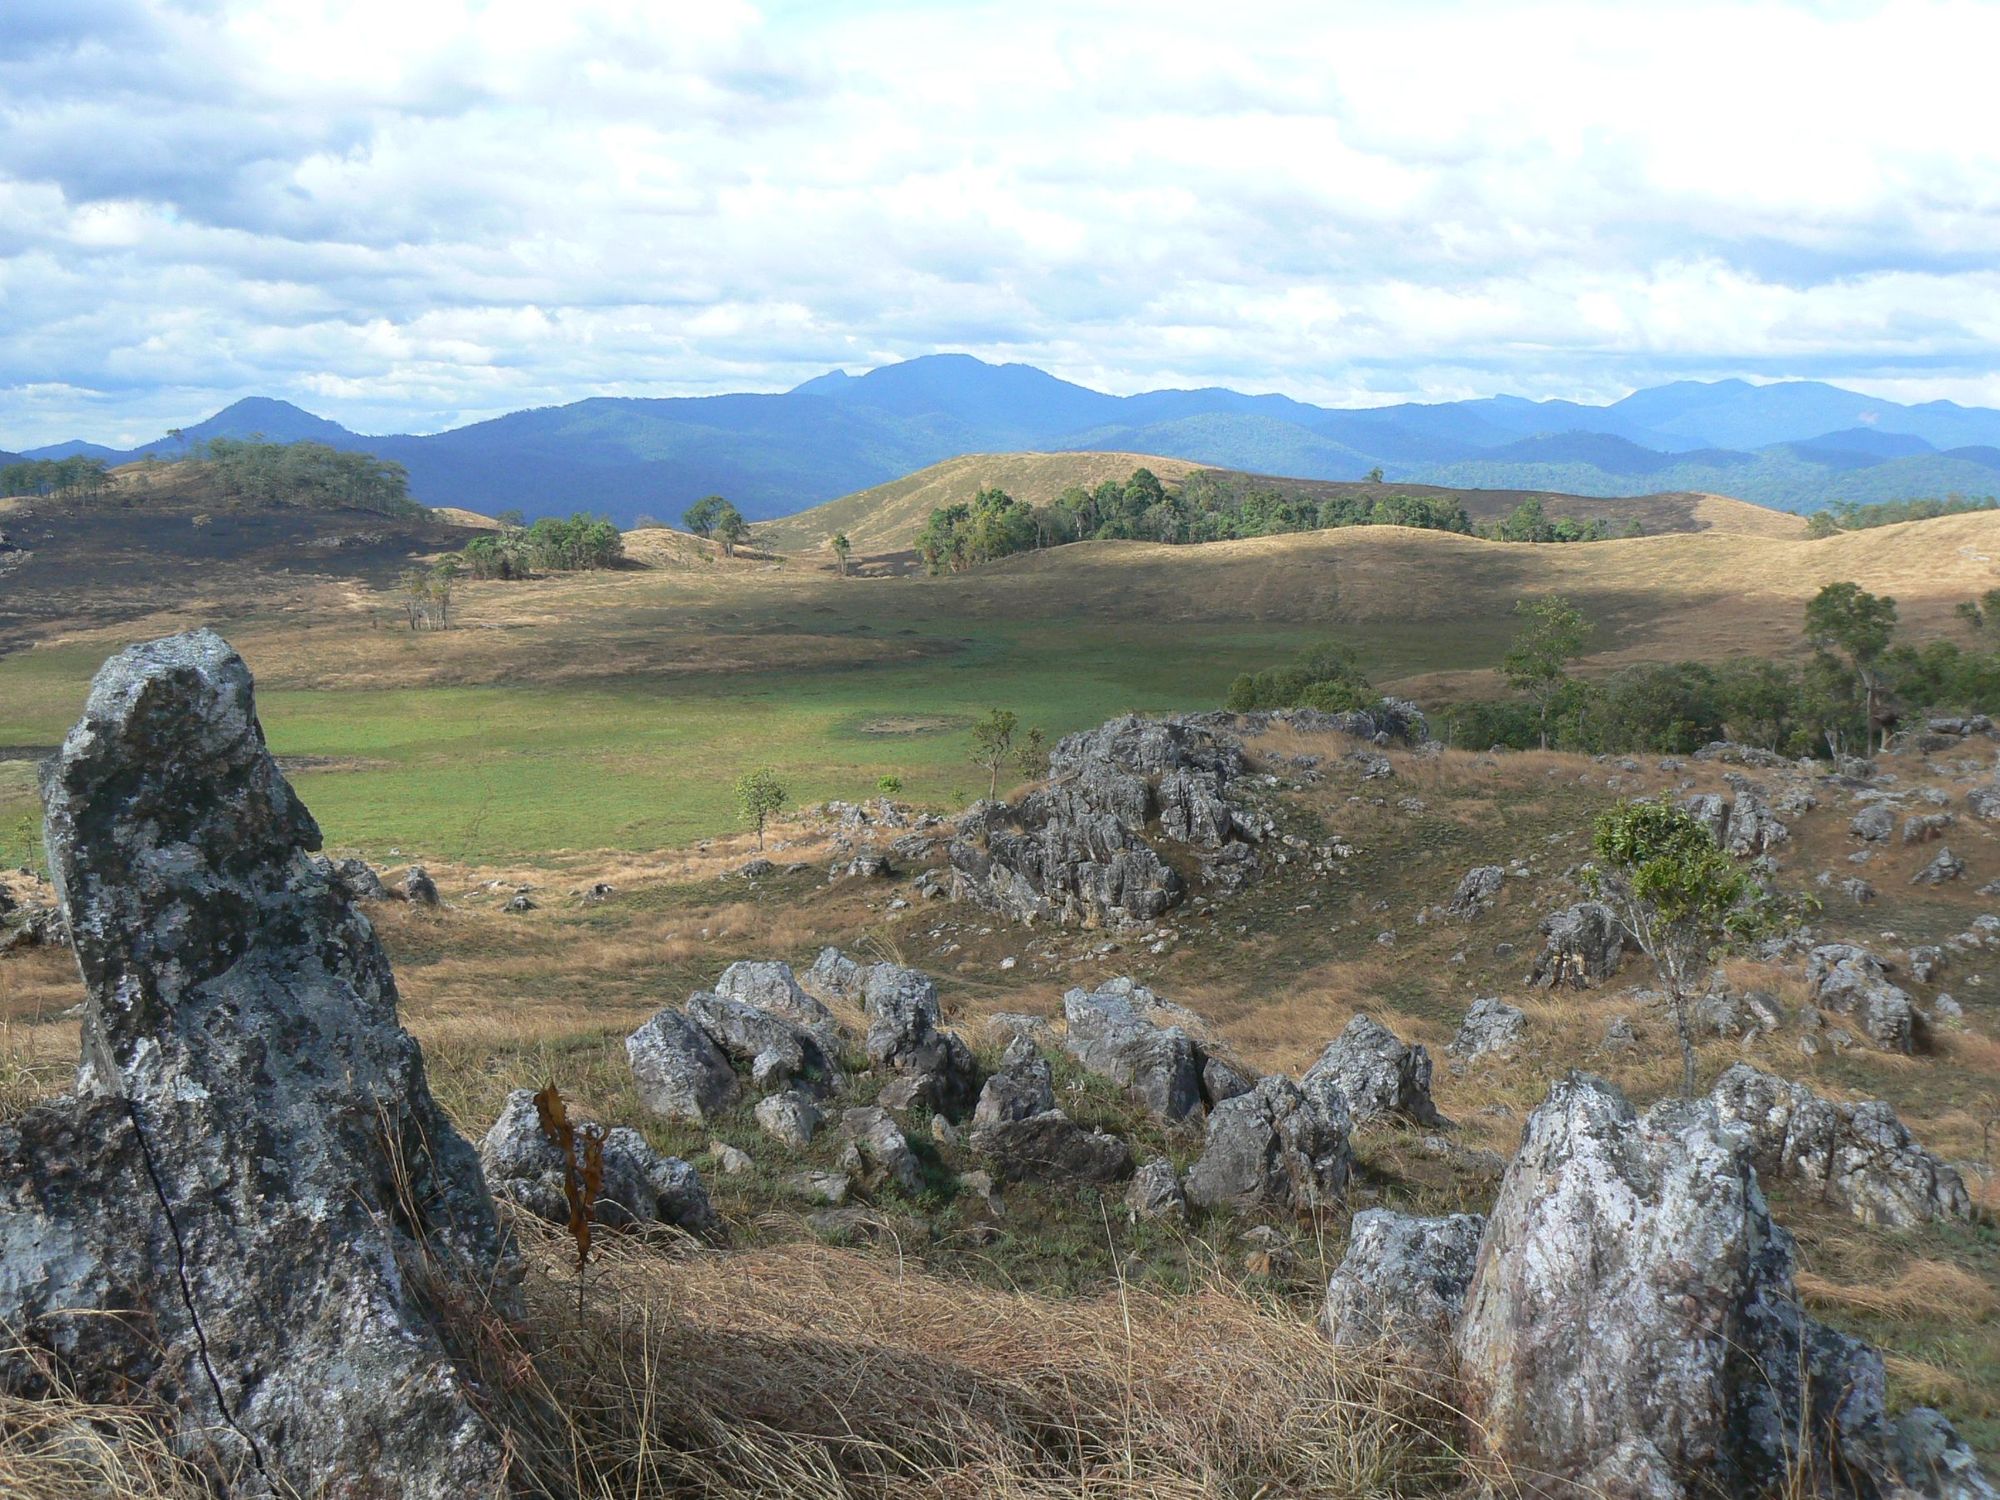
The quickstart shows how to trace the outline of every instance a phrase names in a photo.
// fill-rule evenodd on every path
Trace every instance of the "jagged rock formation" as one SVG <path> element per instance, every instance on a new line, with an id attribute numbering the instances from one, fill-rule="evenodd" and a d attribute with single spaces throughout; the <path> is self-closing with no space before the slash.
<path id="1" fill-rule="evenodd" d="M 696 1168 L 680 1158 L 659 1155 L 636 1131 L 622 1127 L 607 1130 L 590 1122 L 577 1122 L 577 1131 L 594 1133 L 602 1152 L 603 1182 L 592 1211 L 595 1222 L 611 1227 L 639 1229 L 659 1223 L 707 1236 L 721 1227 Z M 554 1223 L 568 1222 L 564 1154 L 543 1130 L 532 1090 L 512 1090 L 502 1112 L 480 1144 L 479 1158 L 493 1192 Z"/>
<path id="2" fill-rule="evenodd" d="M 1916 1142 L 1888 1104 L 1874 1100 L 1850 1105 L 1831 1103 L 1810 1089 L 1739 1062 L 1723 1074 L 1710 1095 L 1725 1122 L 1741 1128 L 1748 1137 L 1752 1160 L 1762 1178 L 1792 1180 L 1826 1199 L 1845 1204 L 1864 1223 L 1903 1227 L 1938 1218 L 1970 1218 L 1972 1202 L 1959 1173 Z"/>
<path id="3" fill-rule="evenodd" d="M 1558 1497 L 1761 1493 L 1779 1487 L 1801 1439 L 1822 1462 L 1817 1475 L 1821 1493 L 1872 1495 L 1905 1487 L 1919 1494 L 1978 1495 L 1984 1481 L 1940 1483 L 1937 1471 L 1972 1467 L 1941 1417 L 1921 1410 L 1893 1424 L 1884 1411 L 1884 1368 L 1877 1353 L 1800 1315 L 1792 1285 L 1793 1242 L 1769 1217 L 1743 1138 L 1709 1101 L 1668 1100 L 1640 1117 L 1613 1086 L 1589 1075 L 1571 1074 L 1532 1116 L 1490 1216 L 1456 1339 L 1479 1443 L 1536 1494 Z"/>
<path id="4" fill-rule="evenodd" d="M 665 1119 L 698 1122 L 710 1119 L 735 1103 L 741 1087 L 728 1058 L 700 1026 L 677 1010 L 665 1009 L 655 1014 L 626 1039 L 626 1050 L 641 1102 L 648 1111 Z"/>
<path id="5" fill-rule="evenodd" d="M 1178 1176 L 1171 1161 L 1162 1156 L 1146 1161 L 1135 1171 L 1126 1195 L 1125 1206 L 1133 1222 L 1143 1220 L 1178 1221 L 1186 1217 L 1187 1201 Z"/>
<path id="6" fill-rule="evenodd" d="M 1329 1044 L 1303 1077 L 1307 1086 L 1323 1080 L 1339 1090 L 1356 1125 L 1393 1115 L 1424 1124 L 1436 1124 L 1439 1118 L 1430 1094 L 1432 1066 L 1427 1050 L 1422 1045 L 1407 1045 L 1371 1016 L 1357 1014 L 1338 1038 Z"/>
<path id="7" fill-rule="evenodd" d="M 892 963 L 880 963 L 865 971 L 861 993 L 869 1024 L 865 1044 L 869 1061 L 902 1075 L 883 1093 L 884 1101 L 899 1109 L 918 1102 L 955 1118 L 973 1103 L 977 1087 L 977 1064 L 968 1046 L 956 1034 L 942 1030 L 936 986 L 927 975 Z"/>
<path id="8" fill-rule="evenodd" d="M 1586 901 L 1547 916 L 1539 927 L 1547 942 L 1531 968 L 1528 982 L 1543 989 L 1566 985 L 1581 988 L 1600 984 L 1617 975 L 1630 935 L 1615 911 L 1604 902 Z"/>
<path id="9" fill-rule="evenodd" d="M 1197 1207 L 1304 1211 L 1333 1206 L 1343 1195 L 1351 1168 L 1351 1117 L 1339 1090 L 1323 1080 L 1304 1086 L 1280 1075 L 1262 1078 L 1251 1091 L 1220 1103 L 1209 1115 L 1203 1152 L 1186 1174 L 1186 1198 Z"/>
<path id="10" fill-rule="evenodd" d="M 1122 1179 L 1133 1169 L 1129 1144 L 1117 1136 L 1084 1128 L 1060 1109 L 1052 1108 L 1018 1118 L 1004 1119 L 974 1129 L 969 1138 L 969 1147 L 1000 1182 L 1033 1181 L 1056 1183 L 1104 1184 Z"/>
<path id="11" fill-rule="evenodd" d="M 1807 981 L 1809 996 L 1823 1009 L 1852 1016 L 1873 1043 L 1884 1050 L 1911 1053 L 1917 1036 L 1918 1014 L 1908 993 L 1887 980 L 1883 963 L 1866 949 L 1854 944 L 1838 943 L 1818 945 L 1808 954 Z"/>
<path id="12" fill-rule="evenodd" d="M 1000 1069 L 986 1079 L 972 1117 L 975 1129 L 1018 1121 L 1056 1108 L 1051 1067 L 1030 1038 L 1018 1035 L 1006 1046 Z"/>
<path id="13" fill-rule="evenodd" d="M 1184 719 L 1157 720 L 1128 716 L 1091 731 L 1064 737 L 1051 752 L 1048 782 L 1013 805 L 984 804 L 970 816 L 949 849 L 956 897 L 1023 922 L 1115 927 L 1157 919 L 1184 898 L 1187 883 L 1144 835 L 1183 845 L 1208 882 L 1233 884 L 1262 830 L 1237 818 L 1227 794 L 1245 768 L 1240 742 L 1228 733 Z"/>
<path id="14" fill-rule="evenodd" d="M 507 1311 L 519 1273 L 472 1150 L 430 1098 L 418 1045 L 398 1024 L 395 980 L 370 924 L 313 858 L 320 832 L 266 751 L 246 666 L 218 635 L 203 631 L 129 648 L 97 674 L 84 716 L 44 775 L 48 852 L 88 993 L 75 1094 L 31 1109 L 0 1130 L 0 1314 L 18 1351 L 0 1357 L 0 1384 L 29 1395 L 43 1388 L 33 1354 L 53 1359 L 84 1395 L 157 1401 L 180 1445 L 234 1495 L 376 1493 L 388 1475 L 397 1494 L 439 1500 L 493 1496 L 503 1487 L 504 1458 L 432 1326 L 422 1284 L 431 1277 Z"/>
<path id="15" fill-rule="evenodd" d="M 1064 1049 L 1086 1069 L 1125 1087 L 1132 1097 L 1165 1123 L 1177 1123 L 1253 1088 L 1255 1080 L 1226 1058 L 1209 1050 L 1206 1024 L 1194 1013 L 1163 998 L 1126 976 L 1107 981 L 1094 991 L 1076 988 L 1066 993 Z"/>

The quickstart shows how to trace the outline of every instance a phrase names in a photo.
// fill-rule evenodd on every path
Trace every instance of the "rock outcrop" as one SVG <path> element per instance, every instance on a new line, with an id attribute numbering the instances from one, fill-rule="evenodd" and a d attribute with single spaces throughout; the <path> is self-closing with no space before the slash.
<path id="1" fill-rule="evenodd" d="M 1463 876 L 1446 906 L 1446 916 L 1456 920 L 1470 920 L 1481 915 L 1491 907 L 1504 887 L 1505 871 L 1500 865 L 1474 867 Z"/>
<path id="2" fill-rule="evenodd" d="M 1067 1031 L 1062 1045 L 1087 1070 L 1120 1084 L 1153 1115 L 1174 1124 L 1202 1110 L 1204 1051 L 1179 1025 L 1158 1026 L 1149 1018 L 1154 1008 L 1152 992 L 1128 979 L 1119 979 L 1095 991 L 1073 988 L 1063 997 Z"/>
<path id="3" fill-rule="evenodd" d="M 1357 1014 L 1338 1038 L 1329 1044 L 1303 1077 L 1307 1086 L 1323 1080 L 1339 1090 L 1356 1125 L 1395 1115 L 1422 1124 L 1436 1124 L 1439 1118 L 1431 1097 L 1432 1064 L 1427 1049 L 1420 1045 L 1407 1045 L 1371 1016 Z"/>
<path id="4" fill-rule="evenodd" d="M 642 1105 L 650 1112 L 670 1120 L 702 1122 L 729 1108 L 739 1096 L 740 1084 L 728 1058 L 700 1026 L 678 1011 L 667 1009 L 657 1013 L 626 1038 L 627 1055 Z"/>
<path id="5" fill-rule="evenodd" d="M 1012 805 L 982 804 L 949 847 L 956 897 L 1025 923 L 1115 927 L 1156 920 L 1185 897 L 1186 883 L 1146 837 L 1183 845 L 1211 883 L 1234 884 L 1258 830 L 1238 821 L 1228 794 L 1245 769 L 1241 746 L 1233 735 L 1184 720 L 1126 716 L 1091 731 L 1064 737 L 1051 752 L 1048 781 Z"/>
<path id="6" fill-rule="evenodd" d="M 1589 1075 L 1571 1074 L 1532 1116 L 1491 1214 L 1456 1338 L 1477 1438 L 1491 1457 L 1547 1497 L 1747 1494 L 1778 1488 L 1801 1440 L 1824 1465 L 1829 1493 L 1978 1493 L 1969 1487 L 1939 1488 L 1934 1467 L 1970 1466 L 1970 1456 L 1932 1412 L 1894 1424 L 1884 1410 L 1884 1372 L 1879 1354 L 1800 1315 L 1792 1283 L 1793 1243 L 1769 1218 L 1744 1139 L 1708 1101 L 1668 1100 L 1640 1117 L 1613 1086 Z"/>
<path id="7" fill-rule="evenodd" d="M 505 1459 L 432 1324 L 425 1281 L 508 1310 L 519 1273 L 472 1149 L 430 1097 L 418 1044 L 398 1025 L 396 983 L 371 925 L 314 859 L 320 832 L 266 750 L 245 665 L 218 635 L 204 631 L 131 647 L 98 673 L 83 717 L 43 775 L 48 854 L 88 994 L 74 1094 L 30 1109 L 0 1130 L 0 1321 L 10 1330 L 0 1383 L 27 1395 L 43 1387 L 37 1360 L 50 1360 L 86 1398 L 143 1399 L 171 1416 L 177 1445 L 234 1495 L 394 1493 L 431 1500 L 484 1499 L 504 1489 Z"/>
<path id="8" fill-rule="evenodd" d="M 602 1154 L 603 1182 L 592 1211 L 595 1222 L 614 1228 L 639 1229 L 662 1224 L 703 1236 L 715 1233 L 721 1225 L 697 1170 L 681 1158 L 659 1155 L 636 1131 L 621 1127 L 608 1130 L 591 1122 L 576 1122 L 577 1131 L 594 1133 Z M 479 1157 L 491 1191 L 554 1223 L 568 1222 L 564 1152 L 544 1133 L 532 1090 L 512 1090 L 502 1112 L 479 1146 Z"/>
<path id="9" fill-rule="evenodd" d="M 1615 911 L 1604 902 L 1586 901 L 1547 916 L 1539 926 L 1547 942 L 1531 968 L 1529 983 L 1544 989 L 1567 985 L 1580 988 L 1598 985 L 1617 975 L 1630 935 Z"/>
<path id="10" fill-rule="evenodd" d="M 1012 1119 L 1004 1119 L 973 1129 L 968 1146 L 1000 1182 L 1028 1181 L 1100 1185 L 1120 1180 L 1133 1170 L 1129 1143 L 1114 1135 L 1084 1128 L 1060 1109 L 1051 1109 Z"/>
<path id="11" fill-rule="evenodd" d="M 1939 1218 L 1970 1218 L 1971 1199 L 1958 1172 L 1915 1141 L 1889 1105 L 1876 1101 L 1837 1105 L 1809 1089 L 1739 1062 L 1724 1073 L 1710 1095 L 1724 1121 L 1746 1132 L 1752 1161 L 1763 1179 L 1795 1181 L 1812 1193 L 1847 1206 L 1861 1222 L 1900 1228 Z"/>

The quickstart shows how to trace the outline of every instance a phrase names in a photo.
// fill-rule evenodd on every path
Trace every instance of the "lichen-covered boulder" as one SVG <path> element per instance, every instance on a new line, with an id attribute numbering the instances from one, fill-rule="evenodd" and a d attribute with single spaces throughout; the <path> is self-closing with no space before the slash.
<path id="1" fill-rule="evenodd" d="M 1003 1055 L 1001 1068 L 986 1079 L 972 1117 L 975 1128 L 1020 1120 L 1055 1108 L 1051 1066 L 1028 1037 L 1018 1036 L 1009 1043 Z"/>
<path id="2" fill-rule="evenodd" d="M 0 1128 L 0 1322 L 9 1330 L 0 1387 L 37 1395 L 51 1361 L 86 1399 L 142 1400 L 171 1415 L 177 1445 L 234 1496 L 375 1494 L 388 1476 L 397 1494 L 429 1500 L 484 1500 L 504 1488 L 504 1454 L 437 1332 L 426 1277 L 507 1313 L 517 1296 L 518 1262 L 501 1231 L 475 1154 L 430 1096 L 418 1043 L 398 1025 L 396 982 L 371 925 L 313 854 L 320 832 L 266 750 L 246 666 L 219 636 L 200 630 L 121 651 L 97 675 L 83 717 L 43 773 L 47 849 L 87 993 L 75 1094 L 34 1107 Z"/>
<path id="3" fill-rule="evenodd" d="M 1108 1133 L 1090 1130 L 1074 1121 L 1061 1109 L 1051 1108 L 1025 1117 L 1001 1120 L 974 1129 L 967 1140 L 971 1150 L 999 1182 L 1030 1181 L 1057 1184 L 1102 1185 L 1120 1180 L 1132 1170 L 1131 1150 L 1126 1141 Z"/>
<path id="4" fill-rule="evenodd" d="M 1063 1047 L 1086 1068 L 1123 1086 L 1157 1118 L 1172 1124 L 1202 1110 L 1204 1051 L 1180 1026 L 1156 1026 L 1141 1009 L 1152 996 L 1129 979 L 1113 980 L 1095 992 L 1074 988 L 1063 997 L 1067 1029 Z"/>
<path id="5" fill-rule="evenodd" d="M 1667 1100 L 1642 1117 L 1607 1081 L 1572 1073 L 1532 1115 L 1489 1219 L 1455 1341 L 1477 1442 L 1485 1454 L 1551 1497 L 1753 1494 L 1781 1487 L 1801 1442 L 1834 1474 L 1859 1474 L 1853 1493 L 1871 1495 L 1905 1486 L 1934 1494 L 1885 1408 L 1883 1362 L 1869 1347 L 1811 1322 L 1797 1310 L 1791 1238 L 1769 1218 L 1743 1136 L 1707 1101 Z"/>
<path id="6" fill-rule="evenodd" d="M 1322 1323 L 1334 1344 L 1394 1342 L 1429 1361 L 1443 1362 L 1471 1281 L 1485 1222 L 1481 1216 L 1465 1214 L 1423 1219 L 1378 1208 L 1354 1215 L 1347 1252 L 1329 1280 Z"/>
<path id="7" fill-rule="evenodd" d="M 594 1134 L 602 1154 L 603 1182 L 593 1206 L 593 1220 L 613 1228 L 641 1229 L 653 1225 L 667 1225 L 699 1235 L 714 1234 L 721 1225 L 697 1170 L 681 1158 L 659 1155 L 636 1131 L 621 1127 L 608 1130 L 591 1122 L 574 1120 L 578 1132 Z M 564 1153 L 543 1129 L 532 1090 L 512 1090 L 502 1112 L 480 1144 L 479 1157 L 491 1190 L 554 1223 L 568 1222 Z"/>
<path id="8" fill-rule="evenodd" d="M 1424 1124 L 1435 1124 L 1439 1118 L 1431 1097 L 1432 1066 L 1427 1050 L 1422 1045 L 1407 1045 L 1371 1016 L 1357 1014 L 1338 1038 L 1329 1044 L 1304 1076 L 1307 1083 L 1323 1078 L 1338 1088 L 1356 1125 L 1395 1115 Z"/>
<path id="9" fill-rule="evenodd" d="M 641 1103 L 648 1111 L 665 1119 L 700 1123 L 714 1117 L 735 1103 L 741 1087 L 729 1060 L 702 1028 L 676 1009 L 662 1009 L 626 1038 L 627 1055 Z"/>
<path id="10" fill-rule="evenodd" d="M 921 1192 L 924 1185 L 923 1166 L 894 1118 L 884 1108 L 872 1106 L 848 1109 L 840 1116 L 839 1129 L 847 1143 L 840 1165 L 872 1192 L 892 1185 L 912 1197 Z"/>
<path id="11" fill-rule="evenodd" d="M 1454 1056 L 1469 1062 L 1490 1055 L 1504 1055 L 1517 1049 L 1524 1041 L 1526 1030 L 1526 1013 L 1495 996 L 1477 998 L 1468 1011 L 1447 1050 Z"/>
<path id="12" fill-rule="evenodd" d="M 729 1058 L 748 1067 L 753 1087 L 761 1093 L 796 1087 L 823 1094 L 837 1091 L 844 1080 L 830 1045 L 823 1045 L 822 1034 L 761 1006 L 710 992 L 697 992 L 686 1001 L 685 1014 Z"/>
<path id="13" fill-rule="evenodd" d="M 789 965 L 774 961 L 739 961 L 728 966 L 714 984 L 714 994 L 754 1007 L 810 1032 L 829 1059 L 837 1054 L 840 1027 L 836 1016 L 826 1005 L 803 988 Z"/>
<path id="14" fill-rule="evenodd" d="M 1958 1172 L 1915 1141 L 1889 1105 L 1878 1101 L 1836 1105 L 1807 1088 L 1738 1062 L 1724 1073 L 1710 1095 L 1724 1121 L 1746 1132 L 1754 1165 L 1764 1179 L 1797 1181 L 1815 1195 L 1845 1204 L 1861 1222 L 1901 1228 L 1936 1219 L 1971 1218 L 1972 1201 Z"/>
<path id="15" fill-rule="evenodd" d="M 1504 886 L 1505 872 L 1500 865 L 1474 867 L 1463 876 L 1446 906 L 1446 915 L 1457 920 L 1468 920 L 1478 917 L 1490 908 Z"/>
<path id="16" fill-rule="evenodd" d="M 1528 982 L 1543 989 L 1566 985 L 1581 988 L 1603 983 L 1617 974 L 1630 936 L 1614 909 L 1602 902 L 1585 901 L 1546 917 L 1539 928 L 1547 940 L 1531 971 Z"/>
<path id="17" fill-rule="evenodd" d="M 1874 1045 L 1885 1050 L 1907 1053 L 1914 1049 L 1919 1021 L 1910 995 L 1887 979 L 1883 963 L 1874 955 L 1858 945 L 1837 943 L 1819 945 L 1808 953 L 1807 982 L 1810 997 L 1822 1008 L 1854 1017 Z"/>
<path id="18" fill-rule="evenodd" d="M 1177 1222 L 1186 1216 L 1187 1201 L 1178 1176 L 1171 1161 L 1163 1157 L 1155 1157 L 1140 1165 L 1134 1173 L 1125 1198 L 1125 1205 L 1132 1220 Z"/>

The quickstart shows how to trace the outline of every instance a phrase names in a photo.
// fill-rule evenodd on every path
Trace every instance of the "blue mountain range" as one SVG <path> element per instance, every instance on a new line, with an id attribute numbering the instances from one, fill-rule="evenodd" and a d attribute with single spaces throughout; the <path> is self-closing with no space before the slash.
<path id="1" fill-rule="evenodd" d="M 627 523 L 644 513 L 672 520 L 693 499 L 720 492 L 754 520 L 784 515 L 967 452 L 1112 449 L 1177 457 L 1223 468 L 1315 479 L 1359 479 L 1379 467 L 1389 481 L 1616 496 L 1674 490 L 1706 490 L 1800 511 L 1837 501 L 2000 493 L 2000 411 L 1939 402 L 1905 405 L 1815 382 L 1675 381 L 1603 406 L 1505 397 L 1344 410 L 1219 388 L 1108 395 L 1034 369 L 949 354 L 914 359 L 857 375 L 834 370 L 784 393 L 660 399 L 600 398 L 519 412 L 431 435 L 361 435 L 282 400 L 251 397 L 154 444 L 124 451 L 79 441 L 28 450 L 27 457 L 95 456 L 114 463 L 175 454 L 215 436 L 317 441 L 402 462 L 424 503 L 539 515 L 591 508 Z"/>

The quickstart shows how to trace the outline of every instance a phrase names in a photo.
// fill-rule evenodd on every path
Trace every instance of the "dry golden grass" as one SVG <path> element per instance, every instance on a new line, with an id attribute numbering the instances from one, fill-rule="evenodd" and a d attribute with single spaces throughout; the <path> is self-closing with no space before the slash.
<path id="1" fill-rule="evenodd" d="M 2000 1306 L 2000 1291 L 1958 1266 L 1918 1257 L 1905 1263 L 1892 1279 L 1847 1284 L 1802 1270 L 1795 1279 L 1799 1292 L 1809 1305 L 1836 1308 L 1903 1320 L 1935 1318 L 1940 1308 L 1952 1309 L 1954 1316 L 1973 1323 L 1989 1319 Z"/>
<path id="2" fill-rule="evenodd" d="M 1440 1488 L 1456 1475 L 1450 1414 L 1382 1359 L 1330 1349 L 1309 1319 L 1215 1284 L 1169 1297 L 1120 1286 L 1097 1298 L 1053 1300 L 945 1280 L 910 1268 L 891 1249 L 867 1254 L 802 1245 L 727 1257 L 698 1253 L 671 1260 L 629 1242 L 615 1243 L 592 1274 L 580 1317 L 565 1243 L 532 1225 L 530 1363 L 496 1349 L 500 1370 L 515 1372 L 507 1403 L 529 1492 L 579 1500 L 672 1495 L 846 1497 L 1117 1497 L 1186 1500 L 1257 1495 L 1398 1495 Z"/>

